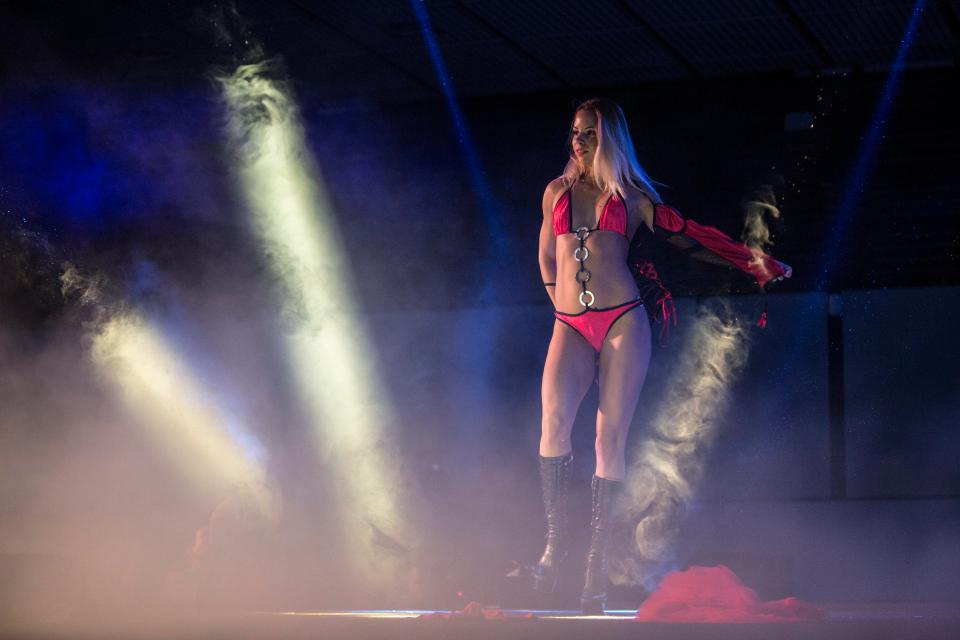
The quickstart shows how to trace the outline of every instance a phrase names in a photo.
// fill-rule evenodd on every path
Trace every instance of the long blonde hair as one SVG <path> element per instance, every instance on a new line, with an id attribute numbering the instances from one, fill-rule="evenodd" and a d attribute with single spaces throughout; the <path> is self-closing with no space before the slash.
<path id="1" fill-rule="evenodd" d="M 618 104 L 611 100 L 603 98 L 592 98 L 578 105 L 573 115 L 584 110 L 592 111 L 597 118 L 598 147 L 593 159 L 593 174 L 595 183 L 603 192 L 625 197 L 625 190 L 628 185 L 641 190 L 656 203 L 661 201 L 653 182 L 639 163 L 623 111 Z M 572 135 L 567 144 L 571 154 L 563 173 L 564 178 L 576 181 L 580 176 L 580 167 L 572 153 Z"/>

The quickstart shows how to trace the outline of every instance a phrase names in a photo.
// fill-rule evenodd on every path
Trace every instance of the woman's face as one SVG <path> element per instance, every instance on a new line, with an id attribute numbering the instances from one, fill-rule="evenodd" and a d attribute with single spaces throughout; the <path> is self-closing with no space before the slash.
<path id="1" fill-rule="evenodd" d="M 595 112 L 591 110 L 581 110 L 576 113 L 571 131 L 572 137 L 571 143 L 573 155 L 582 167 L 592 167 L 594 157 L 598 145 L 597 120 Z"/>

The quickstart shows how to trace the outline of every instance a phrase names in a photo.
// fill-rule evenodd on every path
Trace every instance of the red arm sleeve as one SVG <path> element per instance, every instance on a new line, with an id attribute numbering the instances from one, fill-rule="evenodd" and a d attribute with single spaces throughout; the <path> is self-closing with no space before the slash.
<path id="1" fill-rule="evenodd" d="M 771 280 L 785 275 L 784 270 L 774 258 L 762 252 L 735 241 L 716 228 L 702 225 L 692 220 L 686 219 L 673 208 L 663 204 L 655 204 L 654 233 L 687 253 L 693 258 L 709 263 L 735 267 L 754 278 L 762 289 Z"/>

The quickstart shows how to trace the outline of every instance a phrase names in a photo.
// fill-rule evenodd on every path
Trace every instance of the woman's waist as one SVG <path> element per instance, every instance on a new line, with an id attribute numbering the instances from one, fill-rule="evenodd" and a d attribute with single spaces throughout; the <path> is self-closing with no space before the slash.
<path id="1" fill-rule="evenodd" d="M 603 282 L 593 281 L 586 283 L 586 287 L 576 282 L 564 282 L 558 279 L 555 292 L 556 310 L 565 313 L 575 313 L 583 311 L 587 306 L 591 308 L 609 308 L 638 299 L 640 294 L 635 281 L 631 278 L 623 279 L 608 279 Z"/>
<path id="2" fill-rule="evenodd" d="M 582 262 L 569 257 L 562 257 L 557 259 L 557 275 L 558 281 L 566 280 L 574 283 L 582 278 L 584 270 L 589 275 L 585 277 L 595 280 L 632 280 L 633 276 L 626 260 L 620 256 L 597 256 L 591 253 Z"/>

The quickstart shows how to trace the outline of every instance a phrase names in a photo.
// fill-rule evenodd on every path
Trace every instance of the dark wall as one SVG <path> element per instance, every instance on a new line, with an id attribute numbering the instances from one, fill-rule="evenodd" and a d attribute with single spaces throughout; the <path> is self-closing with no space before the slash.
<path id="1" fill-rule="evenodd" d="M 663 187 L 664 198 L 691 217 L 737 235 L 741 226 L 740 200 L 758 183 L 777 182 L 784 218 L 774 224 L 774 254 L 795 267 L 794 280 L 777 286 L 782 291 L 808 291 L 824 283 L 831 289 L 957 284 L 957 241 L 951 222 L 960 204 L 960 193 L 951 173 L 960 152 L 960 128 L 952 115 L 960 106 L 947 88 L 958 80 L 953 70 L 907 72 L 865 187 L 852 212 L 839 212 L 842 193 L 853 168 L 884 78 L 875 75 L 762 79 L 590 91 L 616 97 L 626 109 L 642 161 Z M 542 301 L 534 253 L 543 185 L 561 171 L 572 96 L 529 96 L 471 101 L 463 106 L 486 184 L 474 184 L 450 117 L 443 104 L 427 103 L 360 110 L 311 109 L 311 89 L 293 82 L 302 100 L 308 134 L 336 208 L 363 304 L 369 308 L 455 307 L 471 303 L 479 281 L 498 291 L 491 304 L 528 304 Z M 129 80 L 98 83 L 70 80 L 11 83 L 3 87 L 0 163 L 4 178 L 5 226 L 42 231 L 83 260 L 128 259 L 132 253 L 147 254 L 169 269 L 211 254 L 227 258 L 246 241 L 244 213 L 232 194 L 216 90 L 198 74 L 192 87 L 167 87 Z M 704 292 L 704 284 L 724 278 L 681 261 L 669 275 L 678 294 Z M 785 117 L 798 111 L 815 115 L 813 130 L 784 131 Z M 827 247 L 838 245 L 835 269 L 824 277 Z M 489 188 L 491 208 L 478 196 L 478 186 Z M 838 226 L 837 217 L 850 214 L 852 223 Z"/>

